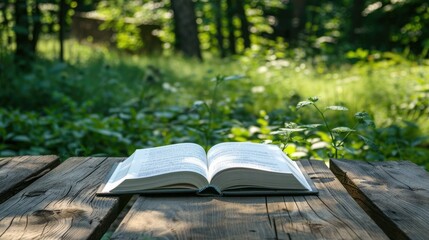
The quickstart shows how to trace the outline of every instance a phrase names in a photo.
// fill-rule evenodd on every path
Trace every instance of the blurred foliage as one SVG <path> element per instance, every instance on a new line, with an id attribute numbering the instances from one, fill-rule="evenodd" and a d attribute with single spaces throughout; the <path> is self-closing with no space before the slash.
<path id="1" fill-rule="evenodd" d="M 118 50 L 114 50 L 93 44 L 83 45 L 72 40 L 66 41 L 65 56 L 66 62 L 58 62 L 58 44 L 55 39 L 59 29 L 59 0 L 28 0 L 29 30 L 34 29 L 40 19 L 42 33 L 37 48 L 38 53 L 25 70 L 16 66 L 14 56 L 16 33 L 22 26 L 14 24 L 14 3 L 18 0 L 11 0 L 0 4 L 0 156 L 23 154 L 58 154 L 62 157 L 96 155 L 122 156 L 131 154 L 135 149 L 181 142 L 196 142 L 207 147 L 222 141 L 253 141 L 279 144 L 287 154 L 296 159 L 305 158 L 326 159 L 337 151 L 340 157 L 371 160 L 385 160 L 398 159 L 410 160 L 429 168 L 428 118 L 429 114 L 429 63 L 427 59 L 429 48 L 429 4 L 422 0 L 390 0 L 272 1 L 254 0 L 236 1 L 243 6 L 249 26 L 251 46 L 246 48 L 241 27 L 243 23 L 236 12 L 232 20 L 236 54 L 231 53 L 230 46 L 227 13 L 230 7 L 225 0 L 220 3 L 222 32 L 226 57 L 219 60 L 222 51 L 219 47 L 215 4 L 207 0 L 194 1 L 201 47 L 204 54 L 204 62 L 175 55 L 174 21 L 169 0 L 96 1 L 80 0 L 66 0 L 66 30 L 71 27 L 72 16 L 79 11 L 94 11 L 105 19 L 99 30 L 113 30 Z M 154 24 L 160 27 L 150 33 L 161 38 L 164 51 L 158 56 L 140 56 L 140 49 L 150 46 L 141 39 L 140 25 Z M 318 112 L 298 111 L 296 106 L 310 96 L 320 96 L 320 106 L 330 106 L 329 110 L 351 109 L 340 114 L 333 111 L 322 112 L 330 127 L 311 125 L 322 123 Z M 355 113 L 365 111 L 374 122 L 374 127 L 355 126 Z M 340 138 L 332 138 L 332 132 L 336 126 L 352 126 L 335 130 Z M 346 134 L 351 129 L 359 134 Z M 34 8 L 40 6 L 40 15 Z M 347 135 L 346 144 L 341 140 Z"/>
<path id="2" fill-rule="evenodd" d="M 100 1 L 97 6 L 97 14 L 102 17 L 105 21 L 101 26 L 101 30 L 110 29 L 114 30 L 116 34 L 116 42 L 119 49 L 127 50 L 132 52 L 136 52 L 143 48 L 144 44 L 145 44 L 140 37 L 141 31 L 140 33 L 139 25 L 144 24 L 158 24 L 156 25 L 164 24 L 168 19 L 168 13 L 165 7 L 166 3 L 162 2 L 148 1 L 150 2 L 138 1 L 128 1 L 123 0 L 119 1 Z M 158 31 L 152 34 L 160 35 L 166 43 L 168 38 L 163 36 L 162 31 Z"/>
<path id="3" fill-rule="evenodd" d="M 247 0 L 238 2 L 244 8 L 251 35 L 252 48 L 263 48 L 289 55 L 304 55 L 301 57 L 323 56 L 328 60 L 340 57 L 348 51 L 360 48 L 372 50 L 404 52 L 426 57 L 429 50 L 429 4 L 424 0 L 342 0 L 318 1 L 280 1 Z M 154 24 L 160 26 L 160 29 L 151 33 L 161 38 L 165 50 L 171 50 L 174 45 L 174 24 L 169 0 L 126 0 L 110 1 L 66 0 L 66 27 L 70 26 L 74 13 L 85 11 L 94 11 L 105 20 L 100 29 L 111 29 L 115 31 L 118 48 L 130 51 L 136 51 L 145 45 L 139 34 L 139 24 Z M 216 36 L 216 6 L 207 0 L 194 0 L 201 47 L 206 53 L 219 54 L 220 51 Z M 34 30 L 36 22 L 40 20 L 43 33 L 54 33 L 59 31 L 59 0 L 27 0 L 29 23 Z M 7 38 L 14 38 L 13 30 L 24 27 L 14 23 L 14 0 L 0 3 L 0 25 L 2 32 L 0 39 L 2 48 L 9 46 Z M 231 34 L 227 28 L 227 12 L 235 8 L 220 0 L 221 23 L 224 46 L 229 47 L 229 43 L 226 38 Z M 242 54 L 244 49 L 239 17 L 234 15 L 232 21 L 237 52 Z M 40 13 L 36 9 L 40 9 Z"/>
<path id="4" fill-rule="evenodd" d="M 324 114 L 330 126 L 354 126 L 354 112 L 366 110 L 375 122 L 376 128 L 353 128 L 360 133 L 350 135 L 341 150 L 339 157 L 372 160 L 407 159 L 428 167 L 428 125 L 427 82 L 425 78 L 429 72 L 429 65 L 412 62 L 398 55 L 385 53 L 381 54 L 358 50 L 347 55 L 355 62 L 334 71 L 321 63 L 325 70 L 321 71 L 318 63 L 281 59 L 266 54 L 264 58 L 256 57 L 258 50 L 251 51 L 237 60 L 207 60 L 203 62 L 176 57 L 145 57 L 125 55 L 97 47 L 83 47 L 74 42 L 68 42 L 71 51 L 67 53 L 68 64 L 47 60 L 52 53 L 49 48 L 42 50 L 45 57 L 37 59 L 28 73 L 13 67 L 11 58 L 2 63 L 10 69 L 1 73 L 3 89 L 0 94 L 0 156 L 23 154 L 60 154 L 63 159 L 69 156 L 105 155 L 112 156 L 125 156 L 140 148 L 183 142 L 195 142 L 207 147 L 223 141 L 246 141 L 278 143 L 293 159 L 306 158 L 325 159 L 332 155 L 332 140 L 324 127 L 314 128 L 307 124 L 322 123 L 316 113 L 311 111 L 297 111 L 295 106 L 307 96 L 319 95 L 322 100 L 321 105 L 335 104 L 328 109 L 340 109 L 341 104 L 351 110 L 340 115 L 330 111 Z M 292 132 L 287 145 L 271 132 L 284 128 L 291 122 L 307 127 L 302 131 Z"/>

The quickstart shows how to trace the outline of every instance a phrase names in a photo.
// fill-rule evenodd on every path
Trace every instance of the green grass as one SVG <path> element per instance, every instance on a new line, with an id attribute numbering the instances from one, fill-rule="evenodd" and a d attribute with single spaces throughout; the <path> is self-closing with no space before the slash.
<path id="1" fill-rule="evenodd" d="M 78 68 L 83 68 L 89 74 L 85 80 L 86 88 L 96 85 L 101 81 L 105 81 L 113 78 L 129 88 L 134 88 L 138 85 L 145 84 L 144 79 L 148 67 L 153 67 L 159 73 L 154 80 L 177 86 L 177 90 L 187 95 L 179 97 L 180 104 L 188 104 L 196 99 L 206 96 L 211 84 L 210 80 L 217 75 L 227 75 L 242 74 L 247 76 L 247 81 L 241 81 L 238 88 L 233 87 L 230 92 L 252 93 L 254 97 L 268 101 L 257 101 L 257 108 L 269 110 L 284 107 L 288 98 L 296 94 L 304 98 L 317 95 L 327 103 L 343 102 L 352 110 L 358 110 L 365 109 L 379 115 L 381 120 L 389 117 L 388 110 L 392 105 L 407 101 L 414 92 L 414 88 L 421 82 L 426 80 L 425 76 L 429 73 L 429 66 L 425 64 L 419 64 L 402 59 L 385 59 L 374 63 L 346 64 L 328 68 L 319 63 L 295 62 L 291 60 L 269 60 L 250 57 L 242 57 L 238 59 L 209 59 L 203 62 L 186 59 L 176 56 L 143 56 L 122 54 L 104 47 L 83 45 L 70 40 L 66 44 L 66 62 Z M 47 59 L 53 59 L 57 51 L 51 51 L 55 44 L 50 41 L 46 41 L 39 44 L 39 50 Z M 112 67 L 112 71 L 99 72 L 106 66 Z M 103 78 L 106 73 L 113 74 Z M 264 86 L 263 93 L 259 87 Z"/>
<path id="2" fill-rule="evenodd" d="M 200 100 L 210 105 L 216 76 L 245 75 L 243 79 L 221 83 L 217 92 L 216 113 L 213 142 L 231 140 L 274 140 L 268 132 L 286 122 L 317 123 L 321 121 L 314 111 L 304 110 L 296 112 L 295 107 L 298 102 L 312 96 L 319 96 L 320 106 L 343 105 L 350 109 L 346 114 L 326 113 L 331 126 L 352 126 L 354 112 L 366 111 L 374 118 L 377 128 L 372 134 L 379 143 L 385 143 L 381 150 L 387 159 L 415 158 L 416 162 L 428 166 L 426 146 L 429 127 L 427 122 L 428 108 L 427 77 L 429 73 L 429 64 L 422 62 L 413 62 L 391 53 L 384 53 L 376 60 L 348 60 L 328 66 L 321 58 L 304 61 L 285 59 L 276 59 L 272 56 L 262 56 L 251 50 L 243 56 L 229 59 L 218 59 L 207 56 L 203 62 L 176 56 L 142 56 L 120 53 L 101 46 L 82 45 L 74 41 L 66 41 L 66 64 L 55 61 L 58 49 L 53 40 L 45 39 L 39 43 L 40 56 L 28 73 L 13 69 L 13 61 L 7 57 L 3 59 L 3 66 L 12 70 L 3 73 L 1 80 L 9 84 L 1 91 L 2 111 L 0 115 L 0 122 L 3 126 L 0 149 L 0 154 L 45 153 L 59 153 L 63 156 L 103 154 L 114 155 L 125 155 L 140 147 L 166 144 L 183 141 L 194 141 L 203 143 L 204 127 L 207 127 L 208 114 L 203 108 L 193 105 Z M 316 153 L 307 143 L 308 156 L 327 158 L 324 154 Z M 322 130 L 308 135 L 308 139 L 323 138 Z M 370 153 L 366 150 L 358 154 L 344 156 L 362 158 Z M 352 139 L 351 143 L 357 149 L 366 147 Z M 32 120 L 38 118 L 44 120 L 45 124 Z"/>

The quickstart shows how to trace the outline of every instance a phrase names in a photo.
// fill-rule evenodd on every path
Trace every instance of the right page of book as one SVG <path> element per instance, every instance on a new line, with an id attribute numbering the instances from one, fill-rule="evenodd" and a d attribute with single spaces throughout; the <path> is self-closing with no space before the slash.
<path id="1" fill-rule="evenodd" d="M 228 142 L 226 143 L 221 143 L 214 146 L 208 152 L 207 156 L 209 167 L 209 182 L 213 176 L 222 171 L 233 168 L 247 168 L 270 172 L 287 173 L 293 174 L 302 185 L 311 191 L 311 188 L 296 163 L 291 160 L 281 151 L 279 147 L 274 145 L 245 142 Z"/>

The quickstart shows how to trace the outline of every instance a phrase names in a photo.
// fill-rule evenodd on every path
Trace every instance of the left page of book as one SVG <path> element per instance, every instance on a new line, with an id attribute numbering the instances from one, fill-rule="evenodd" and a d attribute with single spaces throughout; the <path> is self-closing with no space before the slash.
<path id="1" fill-rule="evenodd" d="M 122 182 L 126 179 L 130 167 L 135 155 L 135 153 L 129 157 L 122 162 L 119 163 L 116 167 L 116 168 L 108 180 L 103 189 L 101 192 L 107 193 L 109 192 L 116 187 Z"/>
<path id="2" fill-rule="evenodd" d="M 144 190 L 154 188 L 167 188 L 177 182 L 176 186 L 190 184 L 200 187 L 208 183 L 207 179 L 208 173 L 206 154 L 203 148 L 197 144 L 189 143 L 182 143 L 159 147 L 137 150 L 127 159 L 124 162 L 120 163 L 106 184 L 103 192 L 109 192 L 113 190 L 130 191 L 137 189 Z M 135 184 L 141 185 L 141 188 Z M 135 183 L 139 180 L 143 181 Z"/>
<path id="3" fill-rule="evenodd" d="M 140 149 L 135 152 L 134 160 L 133 160 L 128 173 L 130 178 L 144 178 L 174 172 L 195 172 L 207 178 L 208 174 L 207 160 L 205 150 L 200 145 L 192 143 L 182 143 L 146 149 Z"/>

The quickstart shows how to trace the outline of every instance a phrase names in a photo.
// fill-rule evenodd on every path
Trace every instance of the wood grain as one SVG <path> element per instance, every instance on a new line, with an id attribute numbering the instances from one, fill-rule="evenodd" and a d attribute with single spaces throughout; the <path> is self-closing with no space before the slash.
<path id="1" fill-rule="evenodd" d="M 53 155 L 48 155 L 44 156 L 23 156 L 0 158 L 0 203 L 1 203 L 33 182 L 37 179 L 45 174 L 58 165 L 60 162 L 58 157 Z"/>
<path id="2" fill-rule="evenodd" d="M 359 204 L 377 223 L 385 232 L 390 237 L 396 239 L 428 239 L 429 233 L 429 173 L 411 162 L 368 162 L 345 160 L 336 160 L 332 159 L 330 166 L 333 171 Z"/>
<path id="3" fill-rule="evenodd" d="M 0 239 L 78 239 L 99 238 L 117 216 L 123 201 L 128 200 L 115 197 L 96 197 L 96 190 L 115 161 L 124 160 L 120 158 L 71 158 L 36 181 L 29 186 L 0 205 Z"/>
<path id="4" fill-rule="evenodd" d="M 382 231 L 356 203 L 322 161 L 301 161 L 301 166 L 310 175 L 320 192 L 318 196 L 278 196 L 254 197 L 139 197 L 113 235 L 111 239 L 139 239 L 154 238 L 177 239 L 321 239 L 388 239 Z"/>

